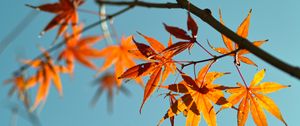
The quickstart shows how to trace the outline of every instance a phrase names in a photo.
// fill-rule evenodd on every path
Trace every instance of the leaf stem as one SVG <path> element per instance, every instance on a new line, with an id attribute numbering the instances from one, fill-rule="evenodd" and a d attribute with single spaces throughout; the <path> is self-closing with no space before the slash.
<path id="1" fill-rule="evenodd" d="M 247 83 L 246 82 L 237 64 L 234 63 L 234 65 L 236 68 L 238 72 L 238 73 L 241 78 L 243 82 L 245 87 L 248 89 Z"/>
<path id="2" fill-rule="evenodd" d="M 197 41 L 194 42 L 199 46 L 208 54 L 212 57 L 214 57 L 214 55 L 213 55 L 205 48 Z"/>

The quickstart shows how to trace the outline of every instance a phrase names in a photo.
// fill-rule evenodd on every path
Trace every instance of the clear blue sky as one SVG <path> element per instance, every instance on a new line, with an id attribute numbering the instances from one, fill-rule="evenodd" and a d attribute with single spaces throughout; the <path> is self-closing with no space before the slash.
<path id="1" fill-rule="evenodd" d="M 131 96 L 127 97 L 121 93 L 115 97 L 113 113 L 108 114 L 107 109 L 106 93 L 103 95 L 95 108 L 90 108 L 89 103 L 96 90 L 91 84 L 95 72 L 82 66 L 77 64 L 74 78 L 70 78 L 66 75 L 62 76 L 64 92 L 63 98 L 61 98 L 53 87 L 52 87 L 45 106 L 39 114 L 40 120 L 43 126 L 81 126 L 85 125 L 92 126 L 114 126 L 118 125 L 129 126 L 139 126 L 143 125 L 150 126 L 156 125 L 159 120 L 165 113 L 168 107 L 168 103 L 166 99 L 157 96 L 161 93 L 167 91 L 161 90 L 153 95 L 144 106 L 142 114 L 138 113 L 143 94 L 142 88 L 132 82 L 124 84 L 131 91 Z M 262 48 L 279 58 L 291 64 L 300 66 L 299 52 L 300 16 L 299 0 L 276 1 L 274 0 L 224 0 L 220 1 L 214 0 L 191 0 L 191 2 L 202 8 L 209 8 L 212 12 L 214 16 L 218 16 L 217 12 L 220 7 L 223 13 L 223 17 L 227 26 L 235 30 L 248 13 L 249 9 L 253 8 L 253 12 L 249 34 L 249 40 L 270 39 Z M 136 8 L 114 19 L 114 25 L 119 35 L 136 35 L 138 40 L 143 40 L 135 34 L 138 31 L 156 38 L 166 43 L 168 38 L 168 34 L 164 29 L 162 23 L 164 22 L 168 24 L 186 28 L 186 11 L 180 10 Z M 16 60 L 17 55 L 28 58 L 32 58 L 39 54 L 38 46 L 49 47 L 55 35 L 56 29 L 49 32 L 42 38 L 37 37 L 39 33 L 54 15 L 47 13 L 39 12 L 39 14 L 22 34 L 16 38 L 0 56 L 0 82 L 2 82 L 11 76 L 13 71 L 17 69 L 20 65 Z M 241 68 L 247 82 L 251 81 L 254 73 L 261 69 L 266 68 L 267 72 L 264 81 L 274 81 L 283 84 L 292 85 L 292 88 L 285 89 L 270 95 L 278 105 L 287 123 L 292 126 L 298 125 L 300 111 L 298 108 L 300 105 L 299 96 L 300 84 L 298 80 L 277 69 L 252 55 L 248 55 L 259 65 L 258 69 L 243 64 Z M 0 13 L 1 17 L 0 24 L 0 39 L 4 38 L 32 9 L 25 6 L 27 4 L 38 5 L 40 1 L 34 0 L 28 0 L 24 1 L 16 0 L 4 0 L 0 5 Z M 12 118 L 12 114 L 7 105 L 8 101 L 19 104 L 15 97 L 9 100 L 6 96 L 10 86 L 0 86 L 0 126 L 9 126 Z M 229 71 L 233 73 L 218 80 L 217 83 L 221 83 L 227 85 L 234 85 L 237 81 L 242 82 L 231 63 L 232 58 L 225 58 L 214 66 L 211 70 L 222 71 Z M 203 42 L 208 38 L 215 46 L 223 46 L 220 34 L 204 23 L 200 19 L 195 18 L 199 26 L 199 41 Z M 226 110 L 217 115 L 219 125 L 236 125 L 236 113 L 232 110 Z M 179 59 L 203 59 L 208 57 L 196 45 L 192 51 L 192 55 L 188 57 L 184 54 L 175 58 Z M 80 12 L 80 20 L 86 24 L 92 23 L 98 20 L 96 16 Z M 94 11 L 99 11 L 93 0 L 88 0 L 81 8 Z M 283 125 L 279 120 L 267 113 L 269 126 Z M 17 122 L 17 126 L 31 126 L 30 122 L 22 117 L 18 117 Z M 97 35 L 101 34 L 100 27 L 96 27 L 83 35 Z M 180 114 L 176 119 L 177 125 L 183 125 L 185 120 Z M 114 7 L 108 7 L 108 12 L 112 12 L 117 9 Z M 174 78 L 169 78 L 165 84 L 172 83 Z M 248 125 L 255 125 L 250 118 L 247 122 Z M 102 61 L 96 61 L 98 66 L 102 66 Z M 184 72 L 192 73 L 191 69 L 187 68 Z M 202 118 L 201 125 L 205 125 L 205 121 Z M 169 125 L 168 120 L 162 125 Z M 99 46 L 103 47 L 104 40 Z M 30 92 L 36 94 L 35 89 Z M 34 73 L 31 70 L 29 74 Z M 207 43 L 203 44 L 207 47 Z M 57 56 L 56 52 L 53 56 Z"/>

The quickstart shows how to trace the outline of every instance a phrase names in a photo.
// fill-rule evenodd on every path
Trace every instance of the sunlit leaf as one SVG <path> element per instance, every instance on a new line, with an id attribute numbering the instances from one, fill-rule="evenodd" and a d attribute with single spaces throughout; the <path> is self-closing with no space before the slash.
<path id="1" fill-rule="evenodd" d="M 273 82 L 264 82 L 260 83 L 264 77 L 265 73 L 265 69 L 262 70 L 256 73 L 249 87 L 247 87 L 243 85 L 238 83 L 239 88 L 233 89 L 229 89 L 228 92 L 232 94 L 231 95 L 228 99 L 229 104 L 231 105 L 223 106 L 221 107 L 231 107 L 239 103 L 238 114 L 238 126 L 242 126 L 245 125 L 246 121 L 247 120 L 249 111 L 251 111 L 251 114 L 254 121 L 256 125 L 262 126 L 266 126 L 267 122 L 265 114 L 263 110 L 264 108 L 281 121 L 286 125 L 287 125 L 281 114 L 280 110 L 272 99 L 263 95 L 265 94 L 277 91 L 288 86 L 283 85 Z M 238 102 L 241 101 L 240 103 Z"/>
<path id="2" fill-rule="evenodd" d="M 39 10 L 56 14 L 56 15 L 48 24 L 41 33 L 41 35 L 50 30 L 58 26 L 60 26 L 59 31 L 58 29 L 57 37 L 63 34 L 66 30 L 68 25 L 70 24 L 73 26 L 78 24 L 78 19 L 77 8 L 85 2 L 82 0 L 60 0 L 59 2 L 55 3 L 50 3 L 38 6 L 36 6 L 28 5 L 28 6 L 33 8 Z"/>

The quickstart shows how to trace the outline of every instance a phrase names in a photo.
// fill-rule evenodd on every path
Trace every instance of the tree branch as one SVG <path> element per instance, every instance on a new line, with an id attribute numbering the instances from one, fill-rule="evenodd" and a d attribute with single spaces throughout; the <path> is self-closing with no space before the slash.
<path id="1" fill-rule="evenodd" d="M 208 11 L 200 9 L 192 4 L 188 5 L 189 4 L 187 0 L 177 0 L 178 4 L 182 5 L 180 6 L 188 10 L 189 8 L 189 11 L 198 17 L 222 34 L 223 34 L 232 40 L 239 45 L 240 48 L 249 50 L 252 53 L 261 59 L 279 69 L 285 72 L 298 79 L 300 79 L 300 71 L 299 67 L 292 66 L 275 57 L 263 50 L 253 45 L 250 41 L 246 39 L 241 37 L 231 30 L 225 26 L 223 25 L 211 15 Z"/>
<path id="2" fill-rule="evenodd" d="M 234 50 L 228 53 L 217 56 L 215 56 L 212 58 L 202 60 L 196 61 L 191 61 L 186 64 L 182 64 L 182 68 L 183 68 L 190 65 L 195 64 L 196 64 L 209 61 L 215 61 L 221 58 L 225 57 L 229 55 L 234 54 L 241 50 L 242 49 L 238 49 Z"/>
<path id="3" fill-rule="evenodd" d="M 168 9 L 175 8 L 182 8 L 181 6 L 176 3 L 154 3 L 146 2 L 138 1 L 136 0 L 131 2 L 117 1 L 109 1 L 97 0 L 95 1 L 99 4 L 113 5 L 117 5 L 124 6 L 122 5 L 133 6 L 138 6 L 142 7 L 155 8 L 170 8 Z"/>
<path id="4" fill-rule="evenodd" d="M 48 49 L 46 51 L 50 53 L 54 51 L 64 45 L 66 41 L 65 40 L 72 38 L 76 34 L 85 32 L 96 26 L 101 24 L 101 23 L 119 15 L 126 12 L 134 7 L 134 6 L 129 5 L 131 6 L 129 6 L 111 15 L 109 15 L 104 19 L 91 24 L 87 26 L 83 29 L 77 33 L 73 33 L 72 35 L 60 42 Z M 14 72 L 14 76 L 17 76 L 22 74 L 25 70 L 29 68 L 29 65 L 28 64 L 24 64 L 24 65 L 19 68 L 19 69 Z M 32 61 L 38 59 L 43 58 L 44 56 L 44 55 L 42 52 L 41 54 L 35 57 Z"/>

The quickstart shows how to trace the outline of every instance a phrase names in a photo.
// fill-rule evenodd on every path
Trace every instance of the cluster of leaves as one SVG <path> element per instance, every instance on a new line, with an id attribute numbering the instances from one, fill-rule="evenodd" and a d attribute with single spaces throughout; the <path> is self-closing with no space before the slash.
<path id="1" fill-rule="evenodd" d="M 216 114 L 227 107 L 237 111 L 237 124 L 241 126 L 245 125 L 250 110 L 253 119 L 256 124 L 262 126 L 267 125 L 266 117 L 264 113 L 264 109 L 286 124 L 282 116 L 280 111 L 272 99 L 264 95 L 288 87 L 274 82 L 261 82 L 265 74 L 265 69 L 258 72 L 248 86 L 246 82 L 242 84 L 238 82 L 236 87 L 231 87 L 221 84 L 214 84 L 214 80 L 230 73 L 224 72 L 209 71 L 216 61 L 225 56 L 233 56 L 234 63 L 239 73 L 240 61 L 252 65 L 257 66 L 254 62 L 245 56 L 250 51 L 240 48 L 236 43 L 235 46 L 230 39 L 223 35 L 222 38 L 226 48 L 216 48 L 209 44 L 212 49 L 222 54 L 218 56 L 212 54 L 197 41 L 198 25 L 188 11 L 187 16 L 187 31 L 177 27 L 164 24 L 166 31 L 171 34 L 167 47 L 156 39 L 140 33 L 138 33 L 149 45 L 136 41 L 133 36 L 123 37 L 118 45 L 109 45 L 102 49 L 98 49 L 92 46 L 104 37 L 100 36 L 88 36 L 81 39 L 82 24 L 78 23 L 78 16 L 76 9 L 85 2 L 81 0 L 60 0 L 59 2 L 37 6 L 29 6 L 36 9 L 57 14 L 57 16 L 51 20 L 42 33 L 60 25 L 56 39 L 63 34 L 65 41 L 65 47 L 58 56 L 57 61 L 64 60 L 64 65 L 60 65 L 55 62 L 47 51 L 41 50 L 45 57 L 32 60 L 24 60 L 24 63 L 36 69 L 36 74 L 26 78 L 23 74 L 17 75 L 11 80 L 14 84 L 12 91 L 18 90 L 19 96 L 25 97 L 24 94 L 28 90 L 39 85 L 35 100 L 31 108 L 32 112 L 39 106 L 41 102 L 45 102 L 48 94 L 51 82 L 51 80 L 61 96 L 63 92 L 60 75 L 62 73 L 74 74 L 75 60 L 87 67 L 102 73 L 114 65 L 114 74 L 106 73 L 96 81 L 100 83 L 96 94 L 92 101 L 93 106 L 103 91 L 107 89 L 109 98 L 112 99 L 113 93 L 113 87 L 126 93 L 128 91 L 122 87 L 122 79 L 134 79 L 136 82 L 144 87 L 144 94 L 140 110 L 152 94 L 160 87 L 169 91 L 166 96 L 170 97 L 170 107 L 164 117 L 160 120 L 159 124 L 163 123 L 164 120 L 170 118 L 171 125 L 174 125 L 174 117 L 182 112 L 186 117 L 186 126 L 192 126 L 199 125 L 202 114 L 208 126 L 213 126 L 217 125 L 217 119 Z M 195 43 L 205 50 L 212 58 L 205 60 L 200 60 L 209 62 L 198 73 L 197 77 L 193 78 L 183 72 L 183 67 L 193 64 L 195 65 L 201 62 L 187 61 L 187 64 L 174 60 L 173 57 L 193 47 Z M 248 36 L 248 31 L 250 22 L 251 10 L 248 15 L 240 25 L 237 30 L 237 34 L 245 38 Z M 182 79 L 179 83 L 164 85 L 165 81 L 171 73 L 175 75 L 176 71 L 180 74 Z M 96 59 L 105 59 L 102 67 L 98 68 L 94 63 L 90 61 L 91 58 Z M 260 46 L 268 40 L 266 40 L 252 42 L 256 46 Z M 150 76 L 145 85 L 141 78 L 145 76 Z M 71 24 L 72 34 L 66 32 L 69 24 Z M 221 108 L 217 113 L 214 108 L 217 104 Z M 172 36 L 180 40 L 173 44 Z M 146 63 L 136 64 L 135 60 L 141 60 Z M 224 24 L 222 18 L 220 11 L 220 22 Z M 229 97 L 225 98 L 224 93 L 229 93 Z M 190 30 L 191 35 L 187 34 Z"/>

